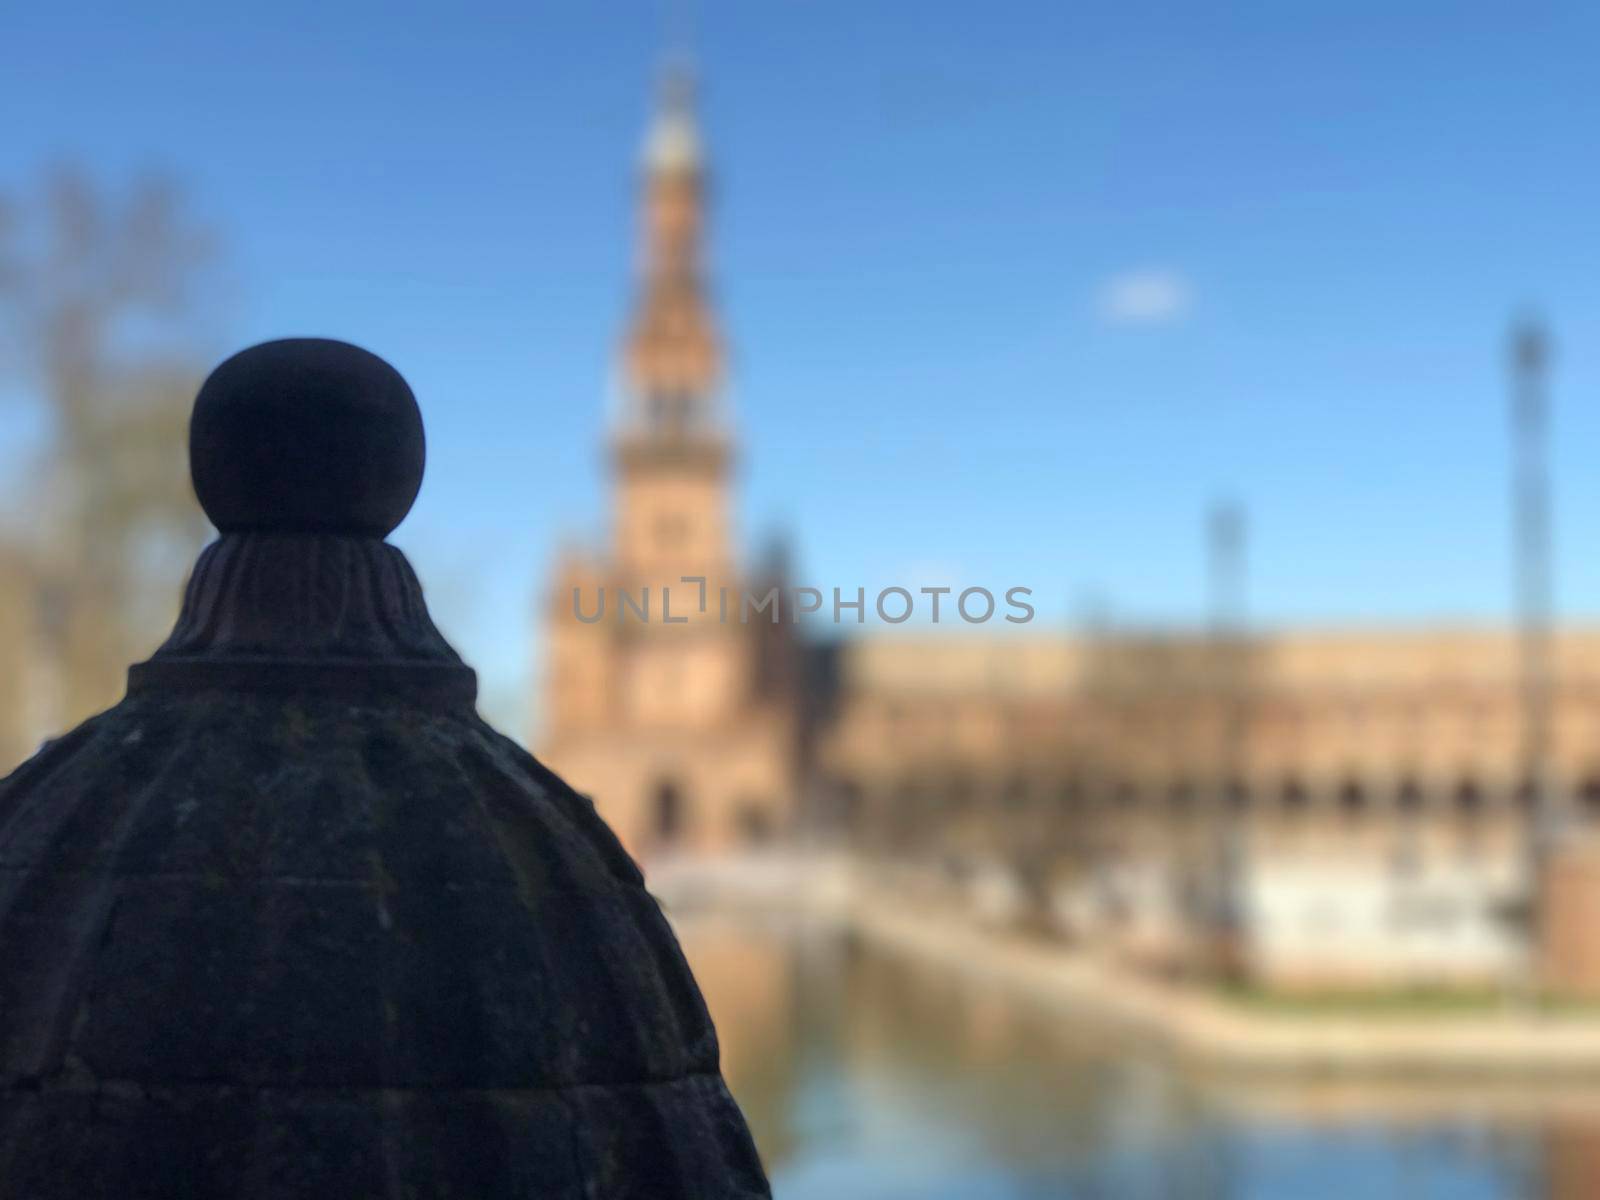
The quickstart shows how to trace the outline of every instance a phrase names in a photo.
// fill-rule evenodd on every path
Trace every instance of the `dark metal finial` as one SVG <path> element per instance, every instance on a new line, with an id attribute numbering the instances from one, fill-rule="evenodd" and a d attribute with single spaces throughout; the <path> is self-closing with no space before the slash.
<path id="1" fill-rule="evenodd" d="M 316 533 L 382 538 L 402 521 L 415 499 L 423 477 L 425 446 L 421 414 L 409 385 L 389 363 L 361 348 L 337 340 L 304 338 L 271 341 L 243 350 L 218 366 L 202 386 L 190 422 L 190 465 L 196 494 L 211 521 L 221 532 Z"/>
<path id="2" fill-rule="evenodd" d="M 392 366 L 363 349 L 332 339 L 293 339 L 269 342 L 244 350 L 219 365 L 201 388 L 190 422 L 190 465 L 197 497 L 222 536 L 203 551 L 192 573 L 174 631 L 150 659 L 129 669 L 130 691 L 216 690 L 341 691 L 471 705 L 476 678 L 433 625 L 417 579 L 401 551 L 381 539 L 404 519 L 421 486 L 425 435 L 413 392 Z"/>

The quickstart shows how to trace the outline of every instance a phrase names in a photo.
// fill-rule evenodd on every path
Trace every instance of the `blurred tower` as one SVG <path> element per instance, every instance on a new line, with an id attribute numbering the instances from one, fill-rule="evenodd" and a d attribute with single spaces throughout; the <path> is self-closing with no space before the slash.
<path id="1" fill-rule="evenodd" d="M 680 67 L 666 74 L 660 105 L 644 144 L 640 292 L 622 350 L 626 395 L 613 447 L 617 481 L 616 545 L 620 566 L 650 575 L 726 574 L 729 553 L 726 504 L 729 445 L 716 397 L 722 373 L 722 350 L 707 300 L 701 260 L 705 186 L 700 136 L 694 115 L 692 78 Z"/>
<path id="2" fill-rule="evenodd" d="M 731 531 L 730 474 L 733 441 L 719 399 L 724 357 L 704 278 L 705 165 L 690 73 L 676 65 L 666 75 L 643 148 L 637 294 L 619 350 L 623 395 L 609 443 L 614 484 L 611 545 L 598 552 L 570 551 L 559 564 L 549 612 L 550 665 L 541 756 L 588 793 L 634 854 L 714 852 L 786 830 L 791 825 L 796 791 L 794 690 L 773 684 L 792 628 L 773 605 L 749 621 L 741 604 L 752 582 L 741 575 Z"/>

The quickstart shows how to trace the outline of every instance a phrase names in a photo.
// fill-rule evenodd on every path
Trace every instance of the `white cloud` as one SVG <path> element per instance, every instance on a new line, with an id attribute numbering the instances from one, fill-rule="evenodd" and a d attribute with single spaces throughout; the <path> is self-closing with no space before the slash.
<path id="1" fill-rule="evenodd" d="M 1113 276 L 1103 284 L 1098 293 L 1097 309 L 1103 319 L 1116 324 L 1150 325 L 1173 322 L 1185 316 L 1191 306 L 1193 293 L 1190 282 L 1179 272 L 1163 269 L 1139 269 Z"/>

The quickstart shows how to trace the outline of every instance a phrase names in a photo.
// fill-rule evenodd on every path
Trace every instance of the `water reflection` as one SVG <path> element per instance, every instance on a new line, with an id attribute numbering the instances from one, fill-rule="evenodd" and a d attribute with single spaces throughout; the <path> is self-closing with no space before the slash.
<path id="1" fill-rule="evenodd" d="M 1012 1001 L 995 988 L 826 929 L 793 921 L 697 916 L 679 920 L 680 933 L 722 1034 L 726 1075 L 750 1120 L 780 1200 L 1008 1200 L 1043 1198 L 1393 1198 L 1590 1200 L 1600 1194 L 1600 1093 L 1324 1080 L 1235 1082 L 1201 1079 L 1179 1070 L 1157 1049 L 1113 1028 Z"/>

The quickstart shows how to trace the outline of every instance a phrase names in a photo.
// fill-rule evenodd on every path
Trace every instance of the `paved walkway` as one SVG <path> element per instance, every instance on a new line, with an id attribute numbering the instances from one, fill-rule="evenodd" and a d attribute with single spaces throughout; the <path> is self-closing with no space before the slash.
<path id="1" fill-rule="evenodd" d="M 1405 1016 L 1386 1014 L 1363 1016 L 1261 1012 L 1192 987 L 1149 981 L 1076 954 L 1021 938 L 982 930 L 957 920 L 933 920 L 868 904 L 849 914 L 848 925 L 879 945 L 909 953 L 1026 994 L 1044 1004 L 1125 1024 L 1166 1044 L 1174 1053 L 1210 1066 L 1240 1071 L 1330 1074 L 1561 1076 L 1600 1079 L 1600 1018 L 1577 1014 L 1547 1015 L 1518 1012 Z"/>
<path id="2" fill-rule="evenodd" d="M 1261 1011 L 1197 987 L 1150 980 L 1086 955 L 1018 935 L 985 929 L 956 909 L 918 907 L 864 879 L 849 862 L 778 858 L 704 868 L 678 864 L 651 878 L 652 887 L 673 906 L 717 908 L 759 906 L 796 911 L 834 921 L 886 949 L 915 955 L 1069 1013 L 1124 1024 L 1198 1064 L 1234 1072 L 1360 1077 L 1553 1079 L 1600 1084 L 1600 1015 L 1589 1013 L 1498 1012 L 1358 1015 Z"/>

